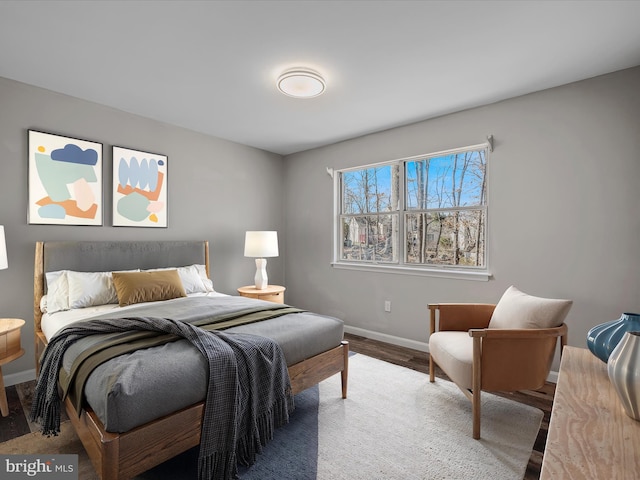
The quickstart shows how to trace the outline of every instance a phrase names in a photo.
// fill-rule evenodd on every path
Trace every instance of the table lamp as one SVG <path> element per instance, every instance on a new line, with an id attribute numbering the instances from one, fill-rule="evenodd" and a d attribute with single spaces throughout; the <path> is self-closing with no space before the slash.
<path id="1" fill-rule="evenodd" d="M 266 257 L 277 257 L 279 253 L 278 248 L 277 231 L 247 231 L 245 237 L 245 244 L 244 257 L 255 257 L 256 268 L 255 281 L 255 288 L 260 290 L 265 289 L 268 285 L 268 278 L 266 268 Z"/>

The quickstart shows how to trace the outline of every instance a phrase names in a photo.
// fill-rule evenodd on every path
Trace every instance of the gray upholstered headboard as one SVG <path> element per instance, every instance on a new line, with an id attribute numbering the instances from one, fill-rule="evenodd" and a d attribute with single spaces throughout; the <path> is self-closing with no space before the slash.
<path id="1" fill-rule="evenodd" d="M 208 241 L 51 241 L 51 242 L 36 242 L 34 277 L 34 319 L 36 336 L 40 330 L 40 322 L 42 315 L 40 308 L 40 300 L 46 292 L 45 272 L 61 270 L 70 270 L 84 272 L 99 272 L 134 269 L 147 269 L 169 267 L 179 267 L 197 264 L 205 265 L 208 277 L 210 277 Z"/>
<path id="2" fill-rule="evenodd" d="M 43 272 L 69 270 L 87 272 L 100 272 L 131 269 L 135 268 L 146 269 L 168 267 L 180 267 L 195 264 L 207 265 L 205 241 L 82 241 L 70 242 L 43 242 Z"/>

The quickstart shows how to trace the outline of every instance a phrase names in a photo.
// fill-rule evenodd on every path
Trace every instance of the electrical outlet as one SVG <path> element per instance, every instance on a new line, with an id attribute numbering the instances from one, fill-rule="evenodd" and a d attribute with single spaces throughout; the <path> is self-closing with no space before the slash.
<path id="1" fill-rule="evenodd" d="M 385 312 L 390 312 L 391 310 L 391 301 L 387 300 L 384 303 L 384 308 Z"/>

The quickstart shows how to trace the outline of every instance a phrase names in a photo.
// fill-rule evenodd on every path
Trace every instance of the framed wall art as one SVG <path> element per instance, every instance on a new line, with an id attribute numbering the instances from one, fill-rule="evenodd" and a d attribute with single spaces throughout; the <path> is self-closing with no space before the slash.
<path id="1" fill-rule="evenodd" d="M 167 227 L 167 157 L 163 155 L 113 146 L 113 226 L 162 227 Z"/>
<path id="2" fill-rule="evenodd" d="M 28 130 L 28 153 L 28 224 L 76 225 L 103 225 L 102 157 L 103 144 L 54 134 Z"/>

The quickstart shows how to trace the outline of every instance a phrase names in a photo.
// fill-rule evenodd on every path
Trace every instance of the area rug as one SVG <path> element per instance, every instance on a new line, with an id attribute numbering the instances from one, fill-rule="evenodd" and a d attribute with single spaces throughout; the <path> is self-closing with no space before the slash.
<path id="1" fill-rule="evenodd" d="M 279 429 L 252 467 L 240 469 L 240 479 L 245 480 L 366 480 L 508 479 L 522 480 L 543 415 L 541 410 L 490 394 L 483 394 L 482 411 L 482 440 L 472 440 L 471 404 L 455 385 L 439 378 L 432 385 L 425 374 L 356 353 L 350 358 L 348 399 L 340 398 L 340 377 L 335 376 L 296 396 L 296 407 L 289 424 Z M 66 421 L 60 436 L 49 439 L 33 433 L 0 444 L 0 453 L 79 453 L 80 480 L 93 480 L 98 478 L 71 427 Z M 197 449 L 193 449 L 135 478 L 140 480 L 196 479 Z"/>

